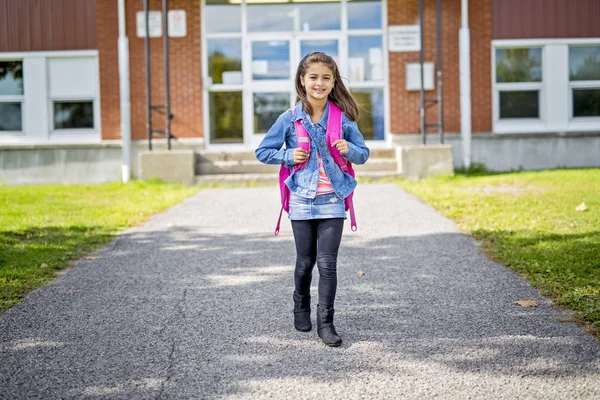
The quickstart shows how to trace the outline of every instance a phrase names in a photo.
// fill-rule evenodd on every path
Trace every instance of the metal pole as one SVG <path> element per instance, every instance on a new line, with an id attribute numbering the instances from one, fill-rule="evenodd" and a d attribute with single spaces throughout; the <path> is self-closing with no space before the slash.
<path id="1" fill-rule="evenodd" d="M 119 70 L 120 106 L 122 151 L 122 179 L 123 183 L 128 183 L 131 175 L 131 116 L 130 93 L 129 56 L 129 50 L 128 39 L 126 33 L 126 22 L 125 0 L 118 0 L 118 21 L 119 27 L 118 50 L 119 54 L 118 58 Z"/>
<path id="2" fill-rule="evenodd" d="M 146 94 L 147 116 L 147 128 L 148 144 L 149 150 L 152 150 L 152 134 L 151 111 L 152 113 L 151 104 L 151 87 L 150 64 L 150 52 L 149 29 L 149 0 L 144 0 L 144 8 L 146 28 L 146 35 L 144 40 L 145 48 L 146 87 Z"/>
<path id="3" fill-rule="evenodd" d="M 165 126 L 165 131 L 167 138 L 167 145 L 169 151 L 171 148 L 171 138 L 170 123 L 171 119 L 170 106 L 170 92 L 169 69 L 169 55 L 168 32 L 168 7 L 167 0 L 162 0 L 163 19 L 163 23 L 164 27 L 163 34 L 164 63 L 165 73 L 165 113 L 166 117 Z"/>
<path id="4" fill-rule="evenodd" d="M 420 107 L 419 111 L 420 115 L 420 132 L 422 140 L 422 144 L 425 145 L 426 143 L 425 128 L 425 114 L 424 81 L 424 37 L 423 26 L 424 22 L 423 9 L 423 0 L 419 0 L 418 4 L 419 10 L 420 39 L 420 52 L 419 56 L 420 68 Z"/>
<path id="5" fill-rule="evenodd" d="M 462 25 L 460 30 L 459 39 L 460 97 L 461 129 L 461 139 L 462 147 L 463 167 L 468 170 L 471 168 L 471 92 L 470 69 L 470 36 L 468 24 L 468 0 L 461 0 L 461 19 Z"/>
<path id="6" fill-rule="evenodd" d="M 438 67 L 437 74 L 438 102 L 438 128 L 440 144 L 444 144 L 443 121 L 443 101 L 442 78 L 442 29 L 441 4 L 441 0 L 437 0 L 436 6 L 437 40 L 437 63 Z"/>

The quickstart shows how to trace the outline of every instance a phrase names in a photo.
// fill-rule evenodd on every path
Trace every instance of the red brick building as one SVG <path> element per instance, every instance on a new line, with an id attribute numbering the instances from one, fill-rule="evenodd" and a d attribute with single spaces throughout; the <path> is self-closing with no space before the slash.
<path id="1" fill-rule="evenodd" d="M 360 127 L 372 148 L 391 148 L 399 144 L 420 142 L 419 0 L 266 1 L 256 0 L 169 0 L 169 66 L 171 125 L 174 146 L 204 152 L 252 151 L 275 118 L 294 102 L 294 72 L 300 58 L 309 50 L 324 50 L 336 58 L 347 84 L 362 107 Z M 475 1 L 443 0 L 441 7 L 443 122 L 446 142 L 453 145 L 455 166 L 463 165 L 465 129 L 473 131 L 470 160 L 498 170 L 600 165 L 600 2 L 593 0 L 479 0 Z M 122 131 L 119 61 L 119 0 L 0 0 L 0 181 L 11 183 L 120 180 Z M 133 176 L 137 175 L 137 153 L 148 145 L 143 0 L 125 0 L 124 17 L 129 54 L 130 121 Z M 151 104 L 165 104 L 165 89 L 162 0 L 150 0 L 150 30 Z M 425 70 L 426 98 L 437 97 L 437 61 L 436 0 L 423 0 L 423 37 L 424 61 L 433 67 Z M 466 58 L 470 68 L 470 94 L 461 90 L 459 32 L 468 21 L 470 48 Z M 152 110 L 154 129 L 165 129 L 164 110 Z M 438 107 L 427 108 L 427 123 L 438 121 Z M 437 129 L 430 129 L 427 143 L 438 143 Z M 461 92 L 470 102 L 470 116 L 461 103 Z M 152 142 L 158 147 L 164 146 L 164 140 L 157 136 Z"/>

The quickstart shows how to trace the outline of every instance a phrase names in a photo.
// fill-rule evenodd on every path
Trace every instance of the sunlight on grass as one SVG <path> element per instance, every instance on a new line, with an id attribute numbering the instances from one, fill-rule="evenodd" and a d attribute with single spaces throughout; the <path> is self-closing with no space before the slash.
<path id="1" fill-rule="evenodd" d="M 16 304 L 30 291 L 52 280 L 56 275 L 56 271 L 67 267 L 69 261 L 77 259 L 109 241 L 124 228 L 140 223 L 152 214 L 170 207 L 199 190 L 200 188 L 156 182 L 133 182 L 129 184 L 116 183 L 97 185 L 47 185 L 25 186 L 0 186 L 0 312 Z"/>
<path id="2" fill-rule="evenodd" d="M 551 296 L 559 304 L 568 306 L 578 311 L 581 317 L 596 328 L 600 327 L 600 169 L 560 170 L 501 174 L 485 176 L 462 176 L 433 178 L 422 181 L 400 180 L 399 184 L 457 222 L 461 228 L 480 240 L 484 248 L 491 257 L 519 272 L 546 295 Z M 588 208 L 583 212 L 576 211 L 576 207 L 584 202 Z"/>

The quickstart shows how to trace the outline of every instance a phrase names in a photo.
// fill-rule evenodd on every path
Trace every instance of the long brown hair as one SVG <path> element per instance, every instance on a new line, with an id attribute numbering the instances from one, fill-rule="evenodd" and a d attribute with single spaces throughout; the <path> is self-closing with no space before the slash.
<path id="1" fill-rule="evenodd" d="M 303 105 L 304 110 L 307 114 L 312 115 L 313 111 L 307 97 L 306 90 L 302 85 L 301 80 L 309 66 L 314 63 L 321 63 L 328 67 L 334 74 L 334 86 L 328 97 L 328 99 L 334 102 L 346 115 L 352 121 L 358 121 L 359 117 L 359 109 L 354 99 L 343 83 L 338 67 L 332 57 L 323 52 L 314 51 L 307 54 L 301 61 L 298 67 L 295 80 L 297 96 L 296 102 L 301 101 Z"/>

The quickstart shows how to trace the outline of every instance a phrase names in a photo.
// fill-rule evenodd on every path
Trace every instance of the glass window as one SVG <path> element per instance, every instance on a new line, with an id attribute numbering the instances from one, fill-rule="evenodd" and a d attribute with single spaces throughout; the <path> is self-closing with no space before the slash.
<path id="1" fill-rule="evenodd" d="M 530 91 L 502 91 L 499 93 L 500 101 L 500 119 L 526 118 L 539 118 L 539 91 L 535 90 Z"/>
<path id="2" fill-rule="evenodd" d="M 290 46 L 289 41 L 256 41 L 252 43 L 252 76 L 254 80 L 281 79 L 289 79 L 290 75 L 290 64 L 289 60 L 290 54 Z"/>
<path id="3" fill-rule="evenodd" d="M 247 24 L 249 32 L 265 32 L 282 31 L 289 32 L 295 29 L 299 31 L 300 19 L 300 15 L 298 6 L 293 4 L 249 4 L 247 7 Z"/>
<path id="4" fill-rule="evenodd" d="M 384 140 L 384 96 L 383 89 L 375 88 L 370 89 L 352 89 L 351 92 L 356 101 L 360 111 L 360 117 L 358 123 L 358 127 L 366 140 Z"/>
<path id="5" fill-rule="evenodd" d="M 20 102 L 0 102 L 0 131 L 22 131 L 22 106 Z"/>
<path id="6" fill-rule="evenodd" d="M 242 105 L 242 92 L 212 92 L 209 94 L 210 126 L 210 133 L 211 143 L 243 143 L 243 128 Z"/>
<path id="7" fill-rule="evenodd" d="M 214 84 L 242 84 L 242 60 L 241 39 L 207 39 L 208 73 Z"/>
<path id="8" fill-rule="evenodd" d="M 285 111 L 290 108 L 290 93 L 255 93 L 253 97 L 254 99 L 254 133 L 266 133 L 281 114 Z"/>
<path id="9" fill-rule="evenodd" d="M 331 56 L 336 62 L 339 65 L 340 62 L 338 52 L 338 40 L 302 40 L 300 44 L 300 51 L 301 49 L 300 57 L 302 58 L 307 54 L 312 51 L 317 51 L 324 52 Z"/>
<path id="10" fill-rule="evenodd" d="M 573 106 L 573 117 L 600 117 L 600 87 L 595 89 L 572 89 L 573 96 L 572 100 Z"/>
<path id="11" fill-rule="evenodd" d="M 350 82 L 365 81 L 378 81 L 384 79 L 383 72 L 383 44 L 382 36 L 378 35 L 376 36 L 353 36 L 349 37 L 349 56 L 348 60 L 349 78 Z"/>
<path id="12" fill-rule="evenodd" d="M 206 0 L 206 5 L 204 9 L 204 17 L 206 33 L 241 32 L 241 4 L 232 4 L 227 0 Z"/>
<path id="13" fill-rule="evenodd" d="M 348 21 L 348 29 L 382 29 L 382 5 L 380 0 L 362 0 L 354 1 L 354 0 L 347 3 Z"/>
<path id="14" fill-rule="evenodd" d="M 496 49 L 496 82 L 501 83 L 506 83 L 510 82 L 514 83 L 523 82 L 542 82 L 542 52 L 541 48 L 515 48 L 513 49 Z"/>
<path id="15" fill-rule="evenodd" d="M 7 95 L 23 95 L 24 91 L 23 86 L 23 65 L 22 61 L 0 61 L 0 96 Z"/>
<path id="16" fill-rule="evenodd" d="M 80 102 L 69 101 L 71 102 L 53 101 L 54 129 L 94 129 L 94 120 L 93 103 L 92 101 Z"/>
<path id="17" fill-rule="evenodd" d="M 339 2 L 325 2 L 298 4 L 296 6 L 300 14 L 300 27 L 294 27 L 296 31 L 304 31 L 302 32 L 325 30 L 341 30 L 341 3 Z M 322 17 L 326 15 L 326 19 Z"/>
<path id="18" fill-rule="evenodd" d="M 569 46 L 569 77 L 571 81 L 581 81 L 600 80 L 600 46 Z"/>

